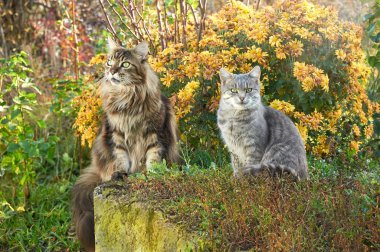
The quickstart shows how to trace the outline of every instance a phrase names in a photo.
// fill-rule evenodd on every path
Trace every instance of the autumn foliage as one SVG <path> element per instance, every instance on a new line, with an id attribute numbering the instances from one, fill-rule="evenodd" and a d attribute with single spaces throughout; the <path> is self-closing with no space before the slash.
<path id="1" fill-rule="evenodd" d="M 260 65 L 262 69 L 261 77 L 263 102 L 268 105 L 285 113 L 293 119 L 306 143 L 308 151 L 318 156 L 334 155 L 338 150 L 346 150 L 352 153 L 357 153 L 373 134 L 373 114 L 380 111 L 379 104 L 369 100 L 365 90 L 370 73 L 370 69 L 366 62 L 364 53 L 361 47 L 362 28 L 352 23 L 339 20 L 336 11 L 329 7 L 322 7 L 303 0 L 280 1 L 271 6 L 256 10 L 239 2 L 232 1 L 207 19 L 203 37 L 199 42 L 194 24 L 189 19 L 186 30 L 187 44 L 169 43 L 164 50 L 157 47 L 157 55 L 149 59 L 154 70 L 159 74 L 165 93 L 170 96 L 180 126 L 181 138 L 187 145 L 195 148 L 201 146 L 208 149 L 214 149 L 221 144 L 215 120 L 215 114 L 220 97 L 218 72 L 222 66 L 235 73 L 246 73 L 256 65 Z M 88 122 L 82 115 L 97 114 L 101 106 L 96 101 L 81 108 L 75 126 L 83 141 L 91 144 L 95 136 L 96 128 L 92 123 L 87 128 Z M 84 96 L 77 99 L 87 103 L 88 99 Z"/>

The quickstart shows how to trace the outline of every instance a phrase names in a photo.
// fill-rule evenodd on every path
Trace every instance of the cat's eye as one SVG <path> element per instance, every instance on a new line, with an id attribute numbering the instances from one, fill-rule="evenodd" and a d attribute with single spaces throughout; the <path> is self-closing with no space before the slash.
<path id="1" fill-rule="evenodd" d="M 124 62 L 120 65 L 124 68 L 128 68 L 130 65 L 130 63 L 128 62 Z"/>
<path id="2" fill-rule="evenodd" d="M 251 88 L 247 88 L 245 89 L 246 93 L 248 93 L 252 92 L 253 89 Z"/>
<path id="3" fill-rule="evenodd" d="M 233 88 L 229 90 L 233 93 L 238 93 L 238 90 L 235 88 Z"/>
<path id="4" fill-rule="evenodd" d="M 106 65 L 110 67 L 111 65 L 112 67 L 112 61 L 110 60 L 108 60 L 106 64 Z"/>

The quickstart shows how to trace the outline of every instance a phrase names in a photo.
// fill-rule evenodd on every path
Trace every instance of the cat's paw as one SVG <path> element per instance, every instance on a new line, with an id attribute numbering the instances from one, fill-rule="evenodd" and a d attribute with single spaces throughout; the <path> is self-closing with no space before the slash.
<path id="1" fill-rule="evenodd" d="M 117 171 L 112 174 L 111 179 L 113 181 L 122 181 L 126 182 L 128 179 L 128 173 L 124 171 Z"/>
<path id="2" fill-rule="evenodd" d="M 261 172 L 263 171 L 263 169 L 261 165 L 259 164 L 255 165 L 254 165 L 246 167 L 242 172 L 244 175 L 252 175 L 256 176 L 257 175 Z"/>

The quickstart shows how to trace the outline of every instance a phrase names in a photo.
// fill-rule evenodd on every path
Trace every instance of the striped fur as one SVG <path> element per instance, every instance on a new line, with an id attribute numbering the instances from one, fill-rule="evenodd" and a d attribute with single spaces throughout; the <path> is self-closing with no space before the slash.
<path id="1" fill-rule="evenodd" d="M 146 170 L 155 162 L 161 162 L 164 158 L 168 164 L 179 162 L 179 154 L 177 144 L 177 128 L 174 115 L 168 99 L 160 94 L 159 79 L 147 63 L 148 47 L 145 42 L 130 50 L 119 47 L 113 41 L 109 41 L 109 52 L 108 61 L 105 68 L 105 76 L 101 85 L 101 96 L 105 113 L 101 127 L 93 145 L 92 154 L 92 164 L 85 169 L 74 186 L 72 194 L 73 217 L 77 235 L 83 247 L 88 251 L 93 251 L 95 245 L 94 236 L 93 203 L 92 194 L 94 189 L 99 183 L 110 180 L 114 172 L 131 173 L 140 172 Z"/>
<path id="2" fill-rule="evenodd" d="M 281 112 L 262 105 L 260 94 L 260 68 L 257 66 L 250 72 L 246 74 L 231 74 L 222 68 L 220 72 L 222 94 L 218 111 L 218 125 L 221 131 L 222 136 L 231 154 L 231 160 L 235 176 L 246 174 L 257 174 L 264 170 L 268 170 L 273 174 L 279 172 L 287 172 L 300 179 L 309 177 L 304 144 L 298 131 L 293 122 Z"/>

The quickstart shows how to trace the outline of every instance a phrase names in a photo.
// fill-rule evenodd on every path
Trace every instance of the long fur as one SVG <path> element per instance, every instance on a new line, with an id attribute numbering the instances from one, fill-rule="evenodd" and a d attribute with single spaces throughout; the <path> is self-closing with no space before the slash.
<path id="1" fill-rule="evenodd" d="M 82 246 L 88 251 L 95 251 L 94 223 L 93 200 L 93 191 L 96 186 L 102 181 L 94 166 L 89 166 L 91 167 L 86 168 L 83 173 L 79 178 L 72 190 L 72 194 L 73 218 L 75 226 L 76 234 Z"/>
<path id="2" fill-rule="evenodd" d="M 105 69 L 105 77 L 101 85 L 101 96 L 105 113 L 98 135 L 94 142 L 92 152 L 92 164 L 86 168 L 75 185 L 72 192 L 73 219 L 75 224 L 77 236 L 84 248 L 92 252 L 95 246 L 94 233 L 93 201 L 92 194 L 94 189 L 100 182 L 109 181 L 115 172 L 134 173 L 149 169 L 154 162 L 160 162 L 164 159 L 170 164 L 178 162 L 180 158 L 177 144 L 178 140 L 176 123 L 169 100 L 160 93 L 159 79 L 146 61 L 148 50 L 147 45 L 143 43 L 131 50 L 124 49 L 111 42 L 108 47 L 110 51 Z"/>

